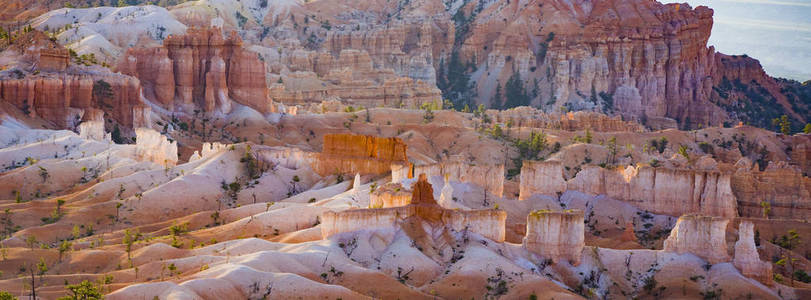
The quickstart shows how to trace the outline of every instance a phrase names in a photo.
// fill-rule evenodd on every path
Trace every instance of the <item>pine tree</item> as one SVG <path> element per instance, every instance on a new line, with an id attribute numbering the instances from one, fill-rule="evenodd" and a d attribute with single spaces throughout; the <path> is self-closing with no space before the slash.
<path id="1" fill-rule="evenodd" d="M 495 94 L 492 100 L 491 101 L 491 108 L 496 109 L 501 109 L 502 99 L 501 87 L 500 83 L 496 82 L 497 85 Z"/>
<path id="2" fill-rule="evenodd" d="M 525 106 L 529 105 L 530 98 L 527 92 L 523 82 L 518 72 L 514 72 L 512 76 L 508 80 L 505 86 L 505 93 L 506 101 L 503 107 L 504 109 L 512 108 L 520 106 Z"/>

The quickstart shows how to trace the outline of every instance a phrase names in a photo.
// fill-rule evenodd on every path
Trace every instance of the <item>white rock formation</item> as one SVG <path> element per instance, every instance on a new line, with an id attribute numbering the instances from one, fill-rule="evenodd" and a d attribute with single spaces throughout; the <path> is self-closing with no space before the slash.
<path id="1" fill-rule="evenodd" d="M 167 167 L 176 165 L 178 158 L 177 143 L 173 141 L 170 142 L 167 137 L 152 129 L 146 128 L 135 128 L 136 136 L 136 155 L 143 159 L 149 160 Z"/>
<path id="2" fill-rule="evenodd" d="M 105 134 L 104 127 L 104 121 L 93 120 L 91 121 L 86 121 L 79 124 L 79 136 L 82 138 L 92 140 L 107 142 L 111 142 L 111 136 L 109 133 Z"/>
<path id="3" fill-rule="evenodd" d="M 574 266 L 580 263 L 582 250 L 585 245 L 585 236 L 584 215 L 582 211 L 578 210 L 557 211 L 545 210 L 531 212 L 527 217 L 527 224 L 526 235 L 523 241 L 523 246 L 528 250 L 554 262 L 567 261 Z"/>
<path id="4" fill-rule="evenodd" d="M 454 209 L 469 210 L 471 209 L 453 200 L 453 192 L 454 190 L 450 182 L 449 177 L 446 173 L 444 185 L 441 190 L 440 197 L 438 203 L 441 206 L 446 209 Z"/>
<path id="5" fill-rule="evenodd" d="M 593 165 L 587 165 L 573 178 L 564 181 L 562 166 L 558 161 L 524 163 L 522 168 L 518 199 L 526 199 L 536 194 L 554 196 L 558 193 L 567 190 L 577 191 L 591 195 L 606 195 L 614 199 L 630 203 L 638 208 L 656 213 L 678 216 L 688 214 L 698 214 L 733 218 L 737 216 L 737 202 L 731 187 L 731 174 L 715 171 L 627 166 L 625 169 L 608 169 Z"/>
<path id="6" fill-rule="evenodd" d="M 435 164 L 414 166 L 413 170 L 413 174 L 426 174 L 429 178 L 437 176 L 442 176 L 449 181 L 452 181 L 475 184 L 485 189 L 490 193 L 498 197 L 503 196 L 504 175 L 504 164 L 495 165 L 479 164 L 475 165 L 462 162 L 443 162 Z M 408 179 L 408 174 L 412 171 L 410 166 L 399 164 L 391 164 L 392 176 L 392 182 L 397 183 L 402 183 L 402 181 Z"/>
<path id="7" fill-rule="evenodd" d="M 208 143 L 207 142 L 202 144 L 201 152 L 196 151 L 190 156 L 189 161 L 194 161 L 203 158 L 208 157 L 211 155 L 219 152 L 226 149 L 230 145 L 226 144 L 222 144 L 218 142 Z M 200 154 L 202 151 L 202 155 Z"/>
<path id="8" fill-rule="evenodd" d="M 754 224 L 749 221 L 742 221 L 739 226 L 738 236 L 738 240 L 735 245 L 734 263 L 735 267 L 739 269 L 743 275 L 757 280 L 770 286 L 772 282 L 772 266 L 770 263 L 761 261 L 754 240 Z"/>
<path id="9" fill-rule="evenodd" d="M 563 167 L 561 163 L 556 161 L 524 161 L 520 175 L 519 200 L 524 200 L 536 194 L 552 196 L 556 196 L 566 190 L 567 186 L 563 176 Z"/>
<path id="10" fill-rule="evenodd" d="M 361 178 L 359 173 L 356 173 L 356 175 L 353 182 L 353 191 L 352 191 L 354 199 L 359 199 L 360 197 Z"/>
<path id="11" fill-rule="evenodd" d="M 689 215 L 685 215 L 679 218 L 669 237 L 664 241 L 664 251 L 671 252 L 675 252 L 680 254 L 687 253 L 691 253 L 713 264 L 721 263 L 730 261 L 725 240 L 725 235 L 726 229 L 729 219 L 709 216 Z"/>

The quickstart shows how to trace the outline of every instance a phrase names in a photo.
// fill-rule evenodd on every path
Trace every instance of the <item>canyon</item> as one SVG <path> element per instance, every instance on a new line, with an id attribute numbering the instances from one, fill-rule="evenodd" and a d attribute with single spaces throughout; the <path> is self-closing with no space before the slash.
<path id="1" fill-rule="evenodd" d="M 807 299 L 811 294 L 809 250 L 811 231 L 811 134 L 802 131 L 809 113 L 808 87 L 799 82 L 769 77 L 754 57 L 719 54 L 707 42 L 714 21 L 712 8 L 644 1 L 469 0 L 351 1 L 248 0 L 126 1 L 119 7 L 104 7 L 104 0 L 73 9 L 74 1 L 1 1 L 0 15 L 16 20 L 0 30 L 0 290 L 18 298 L 56 299 L 77 292 L 117 299 L 286 299 L 295 297 L 357 299 L 521 299 L 706 298 Z"/>

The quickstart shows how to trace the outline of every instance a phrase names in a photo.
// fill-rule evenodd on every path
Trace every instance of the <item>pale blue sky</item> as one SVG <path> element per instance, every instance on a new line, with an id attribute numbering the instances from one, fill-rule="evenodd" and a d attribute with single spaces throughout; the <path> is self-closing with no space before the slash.
<path id="1" fill-rule="evenodd" d="M 790 78 L 801 81 L 811 80 L 811 0 L 701 0 L 669 1 L 664 2 L 681 3 L 687 2 L 692 6 L 704 5 L 714 9 L 714 25 L 709 44 L 715 46 L 717 51 L 727 54 L 746 54 L 759 60 L 768 74 L 778 77 Z"/>

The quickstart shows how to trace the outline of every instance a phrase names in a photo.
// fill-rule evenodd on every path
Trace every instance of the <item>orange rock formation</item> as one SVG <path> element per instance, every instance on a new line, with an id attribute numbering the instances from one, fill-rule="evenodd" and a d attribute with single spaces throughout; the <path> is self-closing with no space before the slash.
<path id="1" fill-rule="evenodd" d="M 405 206 L 385 208 L 357 209 L 338 212 L 327 211 L 321 217 L 322 222 L 321 231 L 324 238 L 345 232 L 390 228 L 398 228 L 414 222 L 427 222 L 427 226 L 443 230 L 451 230 L 459 232 L 467 230 L 478 234 L 497 242 L 503 242 L 505 238 L 505 225 L 507 214 L 503 211 L 495 209 L 463 211 L 450 210 L 444 209 L 437 204 L 433 197 L 432 188 L 425 175 L 421 174 L 418 180 L 412 187 L 412 203 Z"/>
<path id="2" fill-rule="evenodd" d="M 61 73 L 61 76 L 30 75 L 20 79 L 4 78 L 0 80 L 0 98 L 33 115 L 46 119 L 61 127 L 70 127 L 75 120 L 81 119 L 81 111 L 89 109 L 102 109 L 118 122 L 129 127 L 138 122 L 136 111 L 143 107 L 140 96 L 140 85 L 138 80 L 132 77 L 118 74 L 95 75 L 73 74 Z M 94 85 L 104 85 L 99 82 L 108 83 L 111 94 L 93 93 Z"/>
<path id="3" fill-rule="evenodd" d="M 259 59 L 258 55 L 242 48 L 242 40 L 234 31 L 225 39 L 220 28 L 215 27 L 207 29 L 188 28 L 187 34 L 167 37 L 163 47 L 142 49 L 130 48 L 118 67 L 119 72 L 137 77 L 142 80 L 146 97 L 171 110 L 178 106 L 188 106 L 193 105 L 207 112 L 218 110 L 226 112 L 230 111 L 230 103 L 231 99 L 264 113 L 273 112 L 273 105 L 268 97 L 264 63 Z"/>
<path id="4" fill-rule="evenodd" d="M 370 208 L 381 208 L 405 206 L 411 203 L 411 194 L 404 190 L 402 186 L 398 183 L 388 183 L 374 190 L 370 195 Z"/>
<path id="5" fill-rule="evenodd" d="M 324 138 L 323 148 L 321 153 L 317 155 L 313 168 L 317 173 L 322 175 L 355 173 L 368 174 L 383 174 L 390 172 L 392 163 L 407 163 L 406 153 L 407 147 L 400 138 L 385 138 L 369 136 L 346 134 L 326 134 Z"/>

